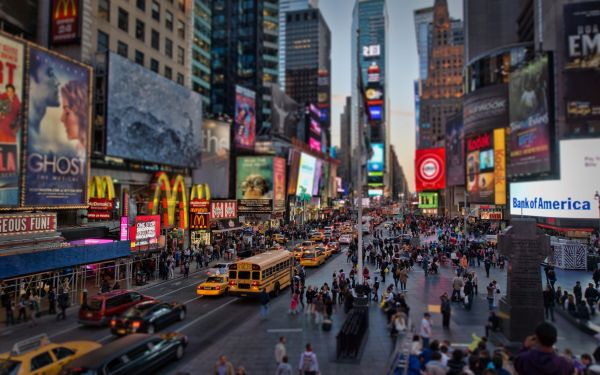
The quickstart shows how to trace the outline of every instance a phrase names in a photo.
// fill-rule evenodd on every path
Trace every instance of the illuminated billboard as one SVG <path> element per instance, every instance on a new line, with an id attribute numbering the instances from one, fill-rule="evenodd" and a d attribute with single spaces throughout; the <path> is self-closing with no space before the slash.
<path id="1" fill-rule="evenodd" d="M 446 122 L 446 136 L 445 140 L 446 144 L 446 148 L 447 184 L 450 186 L 464 186 L 465 182 L 465 169 L 464 164 L 465 156 L 464 143 L 465 143 L 462 116 L 458 116 Z"/>
<path id="2" fill-rule="evenodd" d="M 501 205 L 506 204 L 506 149 L 505 145 L 506 141 L 505 137 L 506 131 L 504 127 L 475 136 L 467 137 L 467 157 L 466 166 L 467 190 L 469 197 L 469 201 L 475 203 L 485 203 Z"/>
<path id="3" fill-rule="evenodd" d="M 415 167 L 416 189 L 417 191 L 430 190 L 435 190 L 444 189 L 446 185 L 445 182 L 445 148 L 430 148 L 428 149 L 420 149 L 416 150 Z"/>
<path id="4" fill-rule="evenodd" d="M 367 167 L 369 172 L 376 171 L 384 171 L 384 143 L 371 143 L 372 153 L 372 157 L 368 160 Z"/>
<path id="5" fill-rule="evenodd" d="M 236 148 L 242 148 L 251 149 L 254 147 L 256 134 L 256 117 L 255 92 L 246 88 L 236 85 L 236 92 L 235 113 L 234 122 L 235 126 L 234 131 L 234 139 Z"/>
<path id="6" fill-rule="evenodd" d="M 193 170 L 193 181 L 210 181 L 211 198 L 229 198 L 229 192 L 230 154 L 230 137 L 231 123 L 227 122 L 210 119 L 203 120 L 202 135 L 201 159 L 198 167 Z"/>
<path id="7" fill-rule="evenodd" d="M 80 19 L 83 9 L 82 9 L 80 0 L 51 0 L 51 21 L 50 32 L 51 30 L 50 40 L 52 45 L 65 44 L 76 42 L 79 38 L 80 34 Z"/>
<path id="8" fill-rule="evenodd" d="M 274 194 L 273 161 L 273 157 L 267 156 L 258 156 L 254 157 L 237 157 L 236 197 L 238 200 L 238 212 L 271 212 Z"/>
<path id="9" fill-rule="evenodd" d="M 438 208 L 438 193 L 436 192 L 422 192 L 418 193 L 418 208 Z"/>
<path id="10" fill-rule="evenodd" d="M 301 197 L 306 195 L 310 196 L 312 195 L 314 180 L 316 165 L 316 158 L 308 154 L 302 153 L 300 157 L 300 161 L 297 184 L 296 193 L 297 196 Z"/>

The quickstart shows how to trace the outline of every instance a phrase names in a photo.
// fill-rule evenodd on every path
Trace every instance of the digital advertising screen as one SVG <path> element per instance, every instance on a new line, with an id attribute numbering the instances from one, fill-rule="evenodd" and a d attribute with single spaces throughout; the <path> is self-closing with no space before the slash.
<path id="1" fill-rule="evenodd" d="M 512 177 L 532 175 L 550 172 L 552 167 L 551 158 L 551 111 L 549 71 L 549 54 L 537 58 L 522 68 L 510 74 L 509 91 L 510 104 L 509 109 L 510 132 L 509 143 L 509 150 L 510 162 L 508 166 L 508 175 Z"/>
<path id="2" fill-rule="evenodd" d="M 371 143 L 372 153 L 372 157 L 368 160 L 367 167 L 369 172 L 376 171 L 384 171 L 384 143 Z"/>
<path id="3" fill-rule="evenodd" d="M 495 187 L 494 178 L 494 155 L 493 132 L 488 132 L 480 135 L 467 138 L 467 153 L 466 166 L 467 188 L 469 202 L 476 203 L 493 203 Z"/>
<path id="4" fill-rule="evenodd" d="M 52 0 L 51 3 L 51 44 L 55 45 L 60 44 L 66 44 L 75 42 L 79 39 L 80 33 L 80 21 L 83 11 L 80 0 Z"/>
<path id="5" fill-rule="evenodd" d="M 23 100 L 24 88 L 23 75 L 25 63 L 24 44 L 0 35 L 0 156 L 1 160 L 0 177 L 0 206 L 15 206 L 19 205 L 21 150 L 21 145 L 23 122 Z"/>
<path id="6" fill-rule="evenodd" d="M 321 180 L 322 175 L 323 161 L 317 158 L 315 166 L 315 170 L 313 184 L 312 195 L 315 196 L 319 195 L 320 186 Z"/>
<path id="7" fill-rule="evenodd" d="M 274 200 L 274 211 L 280 211 L 285 210 L 286 194 L 285 188 L 286 176 L 286 160 L 278 157 L 273 157 L 273 178 Z"/>
<path id="8" fill-rule="evenodd" d="M 261 135 L 266 134 L 284 134 L 289 129 L 295 128 L 301 119 L 300 114 L 301 106 L 282 91 L 279 85 L 272 85 L 271 88 L 271 124 L 271 129 L 265 129 L 265 124 L 257 133 Z"/>
<path id="9" fill-rule="evenodd" d="M 212 119 L 203 119 L 201 158 L 198 168 L 193 169 L 193 180 L 202 183 L 208 183 L 210 187 L 211 198 L 229 198 L 230 146 L 231 123 Z"/>
<path id="10" fill-rule="evenodd" d="M 302 197 L 306 195 L 311 196 L 312 194 L 315 175 L 316 163 L 316 158 L 308 154 L 302 153 L 300 157 L 300 162 L 296 192 L 297 197 Z"/>
<path id="11" fill-rule="evenodd" d="M 465 168 L 464 164 L 465 156 L 464 145 L 465 141 L 464 137 L 462 117 L 459 116 L 447 121 L 446 126 L 446 163 L 447 169 L 446 176 L 448 186 L 464 186 L 465 180 Z"/>
<path id="12" fill-rule="evenodd" d="M 256 117 L 255 92 L 246 88 L 236 85 L 236 96 L 234 122 L 235 127 L 234 130 L 235 137 L 234 138 L 236 148 L 252 149 L 254 147 L 256 134 Z"/>
<path id="13" fill-rule="evenodd" d="M 89 146 L 91 115 L 91 68 L 34 47 L 29 47 L 29 100 L 27 154 L 24 202 L 25 206 L 87 206 L 87 194 L 89 162 Z"/>
<path id="14" fill-rule="evenodd" d="M 440 148 L 416 149 L 415 166 L 415 175 L 417 192 L 425 190 L 435 190 L 444 189 L 446 185 L 445 181 L 446 177 L 445 164 L 445 148 Z"/>
<path id="15" fill-rule="evenodd" d="M 420 192 L 422 193 L 418 193 L 418 208 L 424 208 L 428 209 L 437 208 L 438 206 L 438 193 L 436 192 Z"/>
<path id="16" fill-rule="evenodd" d="M 236 182 L 236 197 L 238 200 L 238 212 L 266 212 L 272 210 L 272 201 L 274 196 L 273 157 L 269 156 L 250 156 L 246 157 L 237 157 Z"/>
<path id="17" fill-rule="evenodd" d="M 107 109 L 107 127 L 106 150 L 108 155 L 138 161 L 185 167 L 196 167 L 201 159 L 203 125 L 202 120 L 202 100 L 199 94 L 115 53 L 109 53 Z"/>

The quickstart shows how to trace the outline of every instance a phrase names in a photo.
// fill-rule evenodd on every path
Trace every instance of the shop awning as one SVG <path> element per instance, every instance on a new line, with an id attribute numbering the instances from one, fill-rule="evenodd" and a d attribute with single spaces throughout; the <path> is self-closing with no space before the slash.
<path id="1" fill-rule="evenodd" d="M 592 228 L 574 228 L 560 227 L 552 225 L 539 223 L 538 222 L 537 226 L 543 228 L 555 230 L 561 232 L 586 232 L 591 233 L 595 230 Z"/>

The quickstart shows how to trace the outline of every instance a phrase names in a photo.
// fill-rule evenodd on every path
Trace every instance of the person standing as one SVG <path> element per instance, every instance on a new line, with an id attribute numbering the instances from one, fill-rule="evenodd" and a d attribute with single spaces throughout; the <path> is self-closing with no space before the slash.
<path id="1" fill-rule="evenodd" d="M 487 289 L 487 299 L 488 303 L 489 311 L 492 311 L 494 307 L 494 298 L 495 288 L 492 282 L 487 286 L 486 291 Z"/>
<path id="2" fill-rule="evenodd" d="M 58 300 L 58 304 L 61 311 L 60 312 L 56 317 L 56 320 L 66 320 L 66 309 L 68 305 L 68 295 L 63 288 L 59 290 Z"/>
<path id="3" fill-rule="evenodd" d="M 590 308 L 590 311 L 591 315 L 595 315 L 595 306 L 598 301 L 600 297 L 600 292 L 598 292 L 598 290 L 594 288 L 594 284 L 593 283 L 589 283 L 587 288 L 586 288 L 584 296 Z"/>
<path id="4" fill-rule="evenodd" d="M 313 351 L 312 345 L 309 342 L 306 346 L 306 350 L 301 354 L 300 359 L 299 365 L 298 367 L 300 374 L 305 375 L 317 375 L 319 372 L 319 368 L 317 356 Z"/>
<path id="5" fill-rule="evenodd" d="M 277 367 L 275 375 L 292 375 L 292 371 L 293 371 L 292 367 L 288 362 L 288 356 L 287 355 L 283 356 L 282 361 Z"/>
<path id="6" fill-rule="evenodd" d="M 228 361 L 225 355 L 221 355 L 219 358 L 219 361 L 215 364 L 214 369 L 214 374 L 217 375 L 234 375 L 235 372 L 234 367 L 232 363 Z"/>
<path id="7" fill-rule="evenodd" d="M 425 312 L 423 318 L 421 321 L 421 325 L 420 329 L 419 334 L 421 338 L 424 349 L 429 347 L 429 343 L 431 336 L 432 331 L 431 320 L 431 315 L 427 312 Z"/>
<path id="8" fill-rule="evenodd" d="M 463 287 L 463 281 L 461 277 L 457 275 L 457 276 L 454 277 L 452 284 L 453 288 L 453 292 L 451 297 L 452 301 L 459 301 L 461 300 L 461 296 L 460 292 L 462 287 Z"/>
<path id="9" fill-rule="evenodd" d="M 545 314 L 545 318 L 546 320 L 550 320 L 553 322 L 555 321 L 554 316 L 554 305 L 555 307 L 554 298 L 554 293 L 550 284 L 546 284 L 546 290 L 544 290 L 543 294 L 543 298 Z"/>
<path id="10" fill-rule="evenodd" d="M 48 298 L 49 308 L 48 312 L 50 316 L 56 314 L 56 294 L 52 285 L 49 289 L 48 294 Z"/>
<path id="11" fill-rule="evenodd" d="M 404 291 L 408 290 L 407 289 L 408 271 L 406 267 L 402 267 L 400 271 L 399 279 L 400 285 L 400 290 Z"/>
<path id="12" fill-rule="evenodd" d="M 575 286 L 573 289 L 573 295 L 574 295 L 576 300 L 576 304 L 579 305 L 581 300 L 582 300 L 583 295 L 582 294 L 582 288 L 580 282 L 581 281 L 577 281 Z"/>
<path id="13" fill-rule="evenodd" d="M 486 277 L 489 278 L 490 276 L 491 260 L 490 262 L 489 256 L 486 256 L 485 260 L 484 261 L 484 265 L 486 273 Z"/>
<path id="14" fill-rule="evenodd" d="M 448 297 L 447 293 L 445 293 L 440 297 L 441 301 L 441 306 L 440 306 L 443 319 L 443 324 L 442 324 L 444 328 L 449 328 L 450 323 L 451 311 L 451 304 Z"/>
<path id="15" fill-rule="evenodd" d="M 275 345 L 275 348 L 274 353 L 277 366 L 283 362 L 283 357 L 287 356 L 286 355 L 285 338 L 286 337 L 282 336 L 279 338 L 279 342 Z"/>
<path id="16" fill-rule="evenodd" d="M 268 316 L 268 304 L 270 300 L 270 298 L 267 292 L 266 293 L 266 288 L 263 288 L 259 294 L 259 299 L 261 306 L 260 311 L 260 315 L 262 320 L 266 320 Z"/>
<path id="17" fill-rule="evenodd" d="M 517 356 L 514 361 L 514 367 L 517 375 L 541 374 L 570 375 L 574 373 L 574 367 L 567 359 L 558 355 L 553 347 L 557 339 L 557 330 L 551 323 L 543 322 L 538 325 L 535 329 L 535 334 L 526 338 L 524 344 L 524 348 Z"/>

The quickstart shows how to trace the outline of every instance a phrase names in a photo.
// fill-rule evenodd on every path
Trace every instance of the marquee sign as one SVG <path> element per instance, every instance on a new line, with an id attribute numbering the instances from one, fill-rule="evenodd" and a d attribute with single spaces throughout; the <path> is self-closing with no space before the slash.
<path id="1" fill-rule="evenodd" d="M 209 227 L 210 201 L 203 199 L 194 199 L 190 201 L 190 230 L 206 229 L 210 228 Z"/>
<path id="2" fill-rule="evenodd" d="M 81 10 L 79 0 L 52 0 L 51 17 L 51 44 L 65 44 L 75 42 L 80 37 L 79 28 L 79 23 Z"/>
<path id="3" fill-rule="evenodd" d="M 43 233 L 55 232 L 57 227 L 56 213 L 41 213 L 37 214 L 27 213 L 16 213 L 14 214 L 0 215 L 0 236 L 23 235 L 27 235 Z"/>

